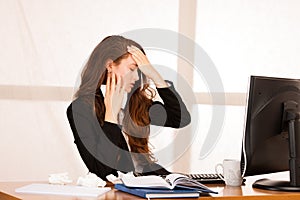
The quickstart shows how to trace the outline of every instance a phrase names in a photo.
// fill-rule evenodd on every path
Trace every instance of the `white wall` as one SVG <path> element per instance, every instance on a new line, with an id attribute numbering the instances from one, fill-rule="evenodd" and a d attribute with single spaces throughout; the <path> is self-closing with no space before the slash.
<path id="1" fill-rule="evenodd" d="M 246 81 L 250 74 L 257 75 L 273 76 L 299 78 L 300 68 L 300 61 L 298 53 L 300 50 L 300 28 L 299 15 L 300 2 L 296 0 L 288 0 L 284 1 L 278 0 L 256 0 L 252 1 L 242 0 L 231 0 L 227 1 L 217 0 L 204 1 L 198 1 L 197 27 L 196 42 L 202 46 L 213 60 L 219 72 L 222 76 L 223 82 L 226 92 L 246 92 L 248 82 Z"/>
<path id="2" fill-rule="evenodd" d="M 65 111 L 72 98 L 72 91 L 83 64 L 92 50 L 105 36 L 143 28 L 159 28 L 178 31 L 178 18 L 179 2 L 172 0 L 159 1 L 133 0 L 124 2 L 116 0 L 108 1 L 91 0 L 87 1 L 5 0 L 0 0 L 0 61 L 0 125 L 1 129 L 0 152 L 1 161 L 0 168 L 0 181 L 11 180 L 45 180 L 50 173 L 63 172 L 68 171 L 73 180 L 87 171 L 76 150 L 71 132 L 65 115 Z M 252 74 L 300 78 L 300 60 L 297 54 L 300 49 L 300 28 L 299 15 L 300 2 L 295 0 L 254 0 L 250 1 L 240 0 L 199 0 L 197 4 L 196 36 L 195 41 L 206 51 L 213 61 L 221 76 L 226 92 L 238 92 L 242 94 L 247 93 L 248 76 Z M 245 106 L 226 106 L 226 119 L 218 141 L 213 151 L 205 159 L 199 159 L 199 153 L 211 121 L 211 105 L 198 105 L 199 131 L 187 156 L 166 167 L 187 172 L 212 171 L 214 165 L 225 157 L 239 158 L 244 119 Z M 158 52 L 148 51 L 151 61 L 157 64 L 170 65 L 176 64 L 176 57 L 168 55 L 160 56 Z M 204 82 L 198 74 L 194 74 L 195 91 L 208 92 Z M 157 146 L 162 140 L 153 141 Z M 167 57 L 170 62 L 160 61 Z"/>

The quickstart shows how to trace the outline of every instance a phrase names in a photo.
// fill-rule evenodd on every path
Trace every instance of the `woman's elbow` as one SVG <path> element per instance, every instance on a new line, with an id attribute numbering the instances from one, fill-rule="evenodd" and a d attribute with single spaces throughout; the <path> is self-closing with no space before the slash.
<path id="1" fill-rule="evenodd" d="M 188 113 L 183 114 L 185 115 L 181 115 L 179 126 L 179 128 L 182 128 L 190 124 L 191 122 L 191 115 Z"/>
<path id="2" fill-rule="evenodd" d="M 181 128 L 185 127 L 191 123 L 191 117 L 189 113 L 188 112 L 177 116 L 173 116 L 173 125 L 170 127 L 177 128 Z"/>

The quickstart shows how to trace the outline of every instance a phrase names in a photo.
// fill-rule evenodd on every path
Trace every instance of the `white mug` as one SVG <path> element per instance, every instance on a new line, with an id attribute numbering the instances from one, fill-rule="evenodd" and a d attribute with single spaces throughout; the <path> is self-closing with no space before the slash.
<path id="1" fill-rule="evenodd" d="M 224 159 L 223 162 L 223 164 L 220 163 L 216 165 L 215 170 L 219 177 L 224 180 L 226 185 L 231 186 L 241 186 L 242 184 L 242 180 L 243 178 L 241 174 L 240 163 L 240 161 L 239 160 L 231 159 Z M 220 173 L 219 169 L 222 169 L 222 173 Z"/>

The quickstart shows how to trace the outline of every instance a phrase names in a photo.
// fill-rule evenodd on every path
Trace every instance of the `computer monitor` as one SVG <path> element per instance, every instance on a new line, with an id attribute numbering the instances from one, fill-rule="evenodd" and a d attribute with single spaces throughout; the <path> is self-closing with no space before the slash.
<path id="1" fill-rule="evenodd" d="M 241 166 L 245 176 L 264 174 L 290 170 L 290 181 L 277 181 L 266 179 L 259 180 L 254 183 L 253 187 L 262 189 L 288 191 L 300 191 L 300 121 L 299 117 L 300 109 L 300 79 L 279 78 L 258 76 L 251 76 L 249 89 L 245 130 L 243 144 L 243 149 L 242 153 Z"/>

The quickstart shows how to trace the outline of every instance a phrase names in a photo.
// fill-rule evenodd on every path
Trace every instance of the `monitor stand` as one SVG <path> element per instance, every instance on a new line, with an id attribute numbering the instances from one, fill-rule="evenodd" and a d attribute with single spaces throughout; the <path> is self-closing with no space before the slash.
<path id="1" fill-rule="evenodd" d="M 269 180 L 271 179 L 260 179 L 253 183 L 252 187 L 254 188 L 267 190 L 280 191 L 298 192 L 300 192 L 300 186 L 291 186 L 290 181 L 271 180 Z"/>
<path id="2" fill-rule="evenodd" d="M 290 181 L 285 181 L 265 179 L 261 179 L 256 181 L 252 186 L 254 188 L 281 191 L 300 192 L 300 114 L 298 111 L 298 104 L 293 101 L 288 101 L 283 104 L 284 109 L 283 114 L 283 123 L 288 123 L 289 147 L 290 160 L 289 161 Z"/>

